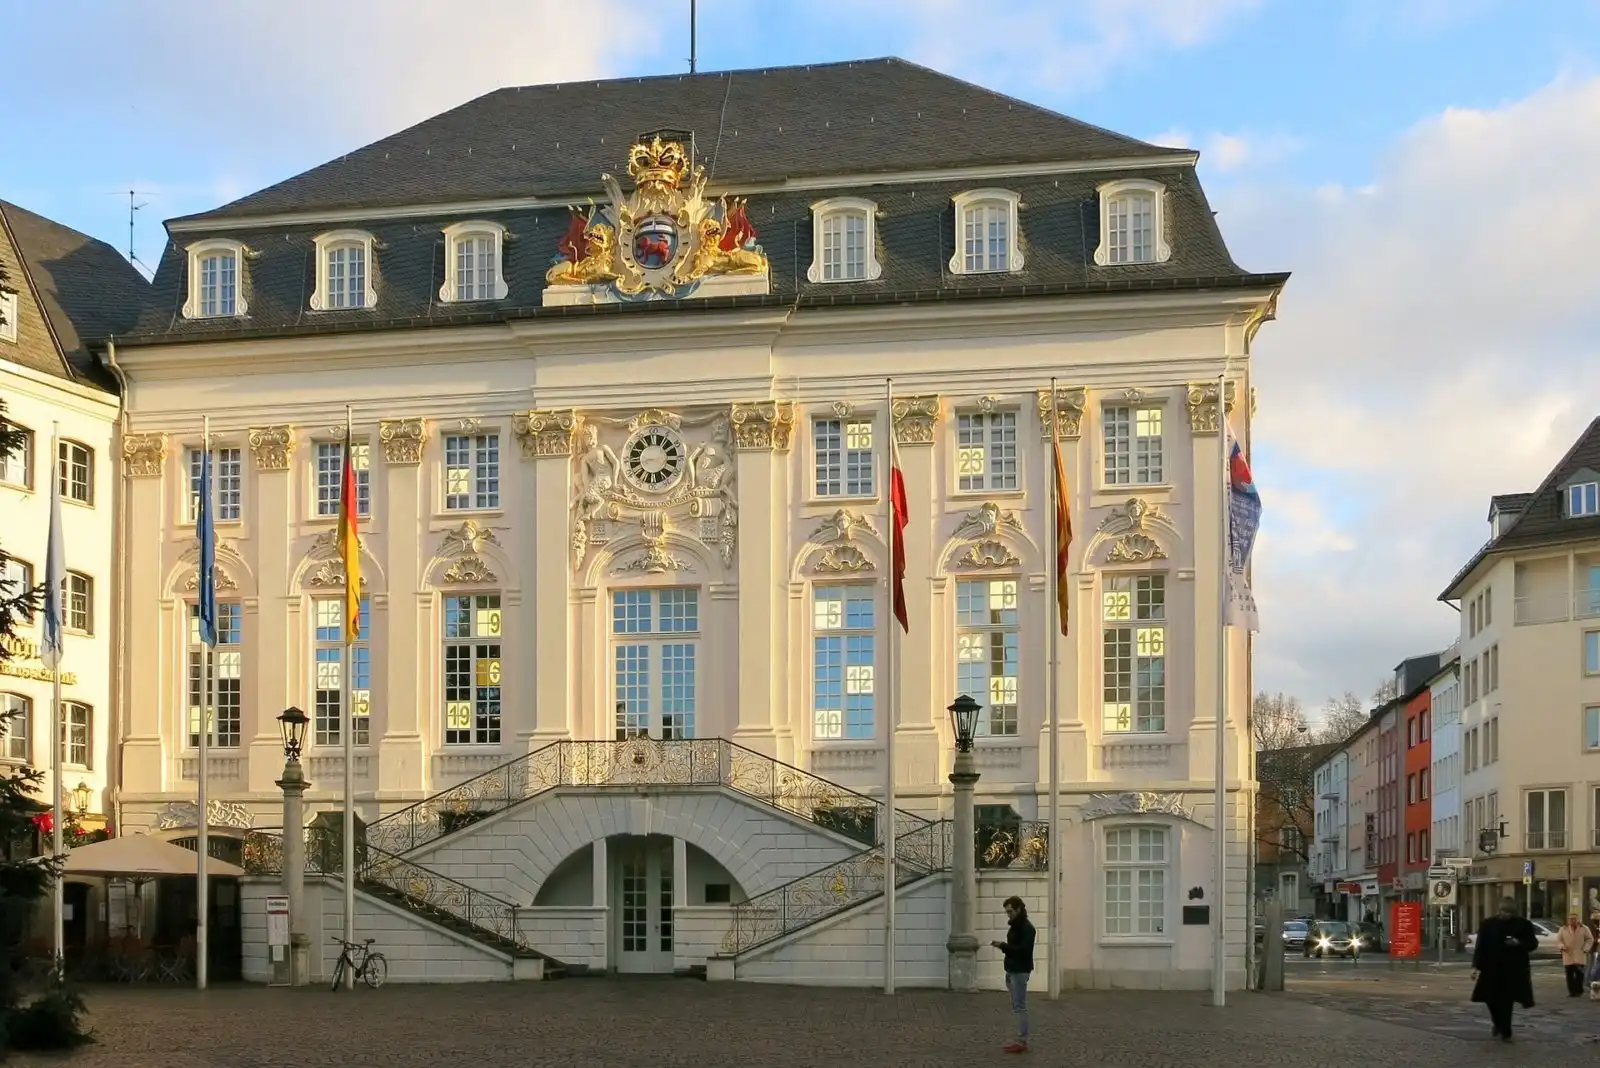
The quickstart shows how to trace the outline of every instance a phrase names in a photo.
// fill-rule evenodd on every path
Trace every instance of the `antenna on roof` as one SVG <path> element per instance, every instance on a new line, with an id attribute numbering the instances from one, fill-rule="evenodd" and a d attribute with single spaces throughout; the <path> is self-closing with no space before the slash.
<path id="1" fill-rule="evenodd" d="M 690 39 L 689 72 L 695 74 L 697 69 L 696 44 L 696 23 L 697 19 L 696 0 L 690 0 Z"/>
<path id="2" fill-rule="evenodd" d="M 156 195 L 147 191 L 130 190 L 124 192 L 120 191 L 106 195 L 126 196 L 128 200 L 128 228 L 129 232 L 127 256 L 130 262 L 135 264 L 139 262 L 135 254 L 134 238 L 135 226 L 135 213 L 147 205 L 147 202 L 135 204 L 135 196 Z"/>

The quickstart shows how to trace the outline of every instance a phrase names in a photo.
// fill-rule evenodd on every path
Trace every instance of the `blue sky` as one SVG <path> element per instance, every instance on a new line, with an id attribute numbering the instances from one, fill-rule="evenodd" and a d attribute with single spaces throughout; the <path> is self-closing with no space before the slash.
<path id="1" fill-rule="evenodd" d="M 1294 692 L 1311 705 L 1348 688 L 1365 694 L 1398 660 L 1448 642 L 1456 617 L 1432 598 L 1488 532 L 1482 517 L 1490 493 L 1532 488 L 1600 408 L 1600 366 L 1588 339 L 1598 336 L 1600 208 L 1587 186 L 1600 167 L 1600 0 L 876 0 L 756 0 L 700 0 L 700 65 L 703 70 L 900 55 L 1124 133 L 1201 149 L 1201 173 L 1237 260 L 1251 269 L 1296 271 L 1279 313 L 1257 340 L 1257 475 L 1268 505 L 1257 578 L 1265 618 L 1258 646 L 1257 685 Z M 135 242 L 141 261 L 155 263 L 164 238 L 160 220 L 216 206 L 501 85 L 685 70 L 688 0 L 476 0 L 462 16 L 421 0 L 355 0 L 336 6 L 301 0 L 1 0 L 13 86 L 0 165 L 0 195 L 126 248 L 128 188 L 141 191 Z"/>

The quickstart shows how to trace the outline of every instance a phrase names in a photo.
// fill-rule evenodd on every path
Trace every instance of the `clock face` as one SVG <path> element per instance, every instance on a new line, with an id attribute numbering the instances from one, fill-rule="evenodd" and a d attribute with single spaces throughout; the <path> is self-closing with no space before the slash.
<path id="1" fill-rule="evenodd" d="M 636 432 L 624 445 L 623 464 L 625 476 L 639 489 L 654 493 L 663 493 L 671 489 L 682 476 L 685 459 L 685 447 L 677 433 L 669 428 L 660 426 L 648 426 Z"/>

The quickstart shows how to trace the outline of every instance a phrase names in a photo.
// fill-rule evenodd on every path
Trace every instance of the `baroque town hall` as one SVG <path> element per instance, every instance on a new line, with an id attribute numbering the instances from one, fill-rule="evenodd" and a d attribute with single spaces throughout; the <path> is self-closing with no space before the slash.
<path id="1" fill-rule="evenodd" d="M 502 89 L 214 211 L 173 220 L 147 312 L 104 356 L 124 384 L 120 754 L 119 828 L 193 837 L 200 707 L 195 509 L 202 416 L 209 416 L 215 460 L 219 620 L 207 822 L 261 878 L 243 883 L 245 975 L 266 974 L 260 913 L 281 813 L 279 711 L 306 709 L 310 809 L 336 812 L 343 778 L 341 683 L 351 673 L 355 798 L 368 843 L 391 861 L 365 861 L 358 927 L 384 942 L 393 978 L 507 979 L 530 954 L 551 968 L 710 972 L 742 980 L 881 983 L 883 834 L 900 835 L 899 982 L 944 985 L 949 884 L 947 834 L 952 699 L 978 699 L 979 942 L 998 935 L 1000 899 L 1016 892 L 1042 910 L 1053 865 L 1068 917 L 1060 942 L 1064 985 L 1207 986 L 1213 933 L 1199 904 L 1227 911 L 1230 987 L 1244 985 L 1252 777 L 1247 639 L 1228 636 L 1228 812 L 1211 804 L 1218 712 L 1221 453 L 1219 378 L 1236 434 L 1250 440 L 1250 345 L 1287 276 L 1243 271 L 1229 256 L 1188 151 L 1152 146 L 892 58 L 854 63 Z M 345 575 L 334 548 L 347 404 L 352 411 L 364 588 L 362 622 L 347 658 L 338 609 Z M 1071 492 L 1070 626 L 1051 671 L 1051 437 L 1059 435 Z M 893 445 L 908 488 L 906 634 L 890 612 L 886 459 Z M 1061 842 L 1044 841 L 1050 687 L 1060 710 Z M 324 900 L 313 948 L 338 930 L 342 891 L 314 870 L 307 893 Z M 1220 822 L 1234 878 L 1219 903 L 1211 857 Z M 883 805 L 891 731 L 897 810 Z"/>

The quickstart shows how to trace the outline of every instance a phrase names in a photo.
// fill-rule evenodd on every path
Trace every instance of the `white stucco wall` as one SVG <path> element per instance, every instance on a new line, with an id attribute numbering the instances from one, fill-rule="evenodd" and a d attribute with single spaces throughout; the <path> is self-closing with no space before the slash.
<path id="1" fill-rule="evenodd" d="M 607 938 L 609 909 L 603 906 L 533 906 L 516 909 L 518 929 L 527 944 L 565 964 L 586 966 L 592 970 L 603 971 L 607 966 Z"/>
<path id="2" fill-rule="evenodd" d="M 681 970 L 705 965 L 708 958 L 721 954 L 723 941 L 733 924 L 734 911 L 731 905 L 677 906 L 673 911 L 674 969 Z"/>

